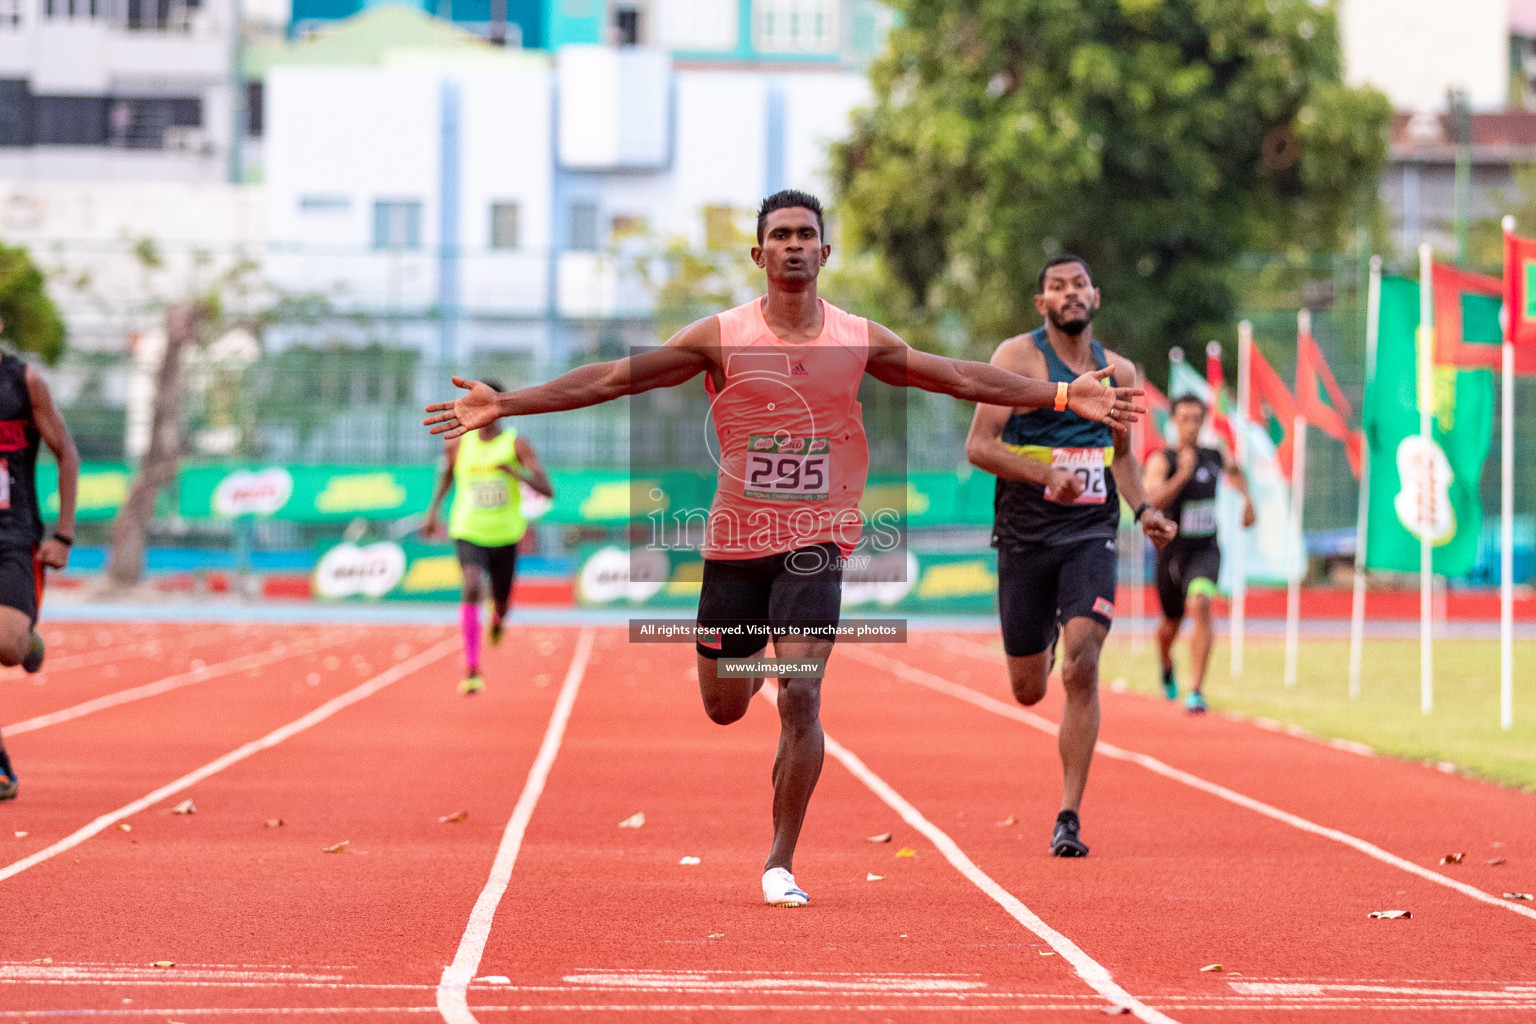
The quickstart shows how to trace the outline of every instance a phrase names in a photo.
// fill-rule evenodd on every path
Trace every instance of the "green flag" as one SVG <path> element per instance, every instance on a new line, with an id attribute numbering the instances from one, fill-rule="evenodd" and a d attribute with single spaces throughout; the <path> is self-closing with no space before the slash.
<path id="1" fill-rule="evenodd" d="M 1420 568 L 1420 531 L 1427 528 L 1434 544 L 1433 571 L 1446 576 L 1465 576 L 1476 560 L 1483 515 L 1478 484 L 1490 444 L 1494 403 L 1492 371 L 1437 365 L 1434 369 L 1432 424 L 1433 444 L 1427 447 L 1419 440 L 1418 366 L 1419 286 L 1409 279 L 1382 277 L 1375 376 L 1367 385 L 1363 417 L 1371 457 L 1367 568 L 1410 572 Z"/>

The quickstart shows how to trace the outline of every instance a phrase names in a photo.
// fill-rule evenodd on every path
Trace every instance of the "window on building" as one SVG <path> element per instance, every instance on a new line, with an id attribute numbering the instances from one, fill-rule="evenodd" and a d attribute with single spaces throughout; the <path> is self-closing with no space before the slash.
<path id="1" fill-rule="evenodd" d="M 520 243 L 519 204 L 513 201 L 493 202 L 490 208 L 490 248 L 495 249 L 517 249 Z"/>
<path id="2" fill-rule="evenodd" d="M 736 209 L 725 205 L 707 205 L 704 210 L 705 246 L 710 251 L 723 251 L 733 248 L 737 243 Z"/>
<path id="3" fill-rule="evenodd" d="M 99 146 L 107 143 L 107 98 L 101 97 L 54 96 L 35 96 L 32 101 L 35 118 L 34 141 L 40 145 L 76 145 Z"/>
<path id="4" fill-rule="evenodd" d="M 33 141 L 34 118 L 33 99 L 28 81 L 21 79 L 0 80 L 0 146 L 30 146 Z"/>
<path id="5" fill-rule="evenodd" d="M 0 28 L 20 28 L 22 7 L 24 0 L 0 0 Z"/>
<path id="6" fill-rule="evenodd" d="M 619 4 L 614 7 L 614 43 L 619 46 L 635 46 L 641 42 L 641 11 L 631 4 Z"/>
<path id="7" fill-rule="evenodd" d="M 838 0 L 753 0 L 753 15 L 754 47 L 765 52 L 827 53 L 837 49 L 840 7 Z"/>
<path id="8" fill-rule="evenodd" d="M 595 203 L 586 201 L 572 203 L 570 210 L 570 225 L 569 248 L 576 251 L 594 251 L 599 248 L 598 227 L 598 209 Z"/>
<path id="9" fill-rule="evenodd" d="M 264 130 L 264 83 L 258 80 L 248 82 L 246 86 L 246 103 L 245 107 L 247 136 L 254 138 L 262 137 Z"/>
<path id="10" fill-rule="evenodd" d="M 660 45 L 671 50 L 698 51 L 732 51 L 737 48 L 739 37 L 739 0 L 654 0 L 652 6 L 655 34 Z"/>
<path id="11" fill-rule="evenodd" d="M 170 142 L 185 148 L 194 146 L 202 124 L 202 102 L 200 98 L 150 97 L 121 97 L 112 99 L 107 111 L 107 141 L 110 145 L 134 149 L 164 149 Z"/>
<path id="12" fill-rule="evenodd" d="M 350 209 L 350 198 L 344 195 L 330 194 L 301 195 L 298 204 L 300 212 L 306 214 L 344 214 Z"/>
<path id="13" fill-rule="evenodd" d="M 418 201 L 406 200 L 377 200 L 374 205 L 373 248 L 384 250 L 418 249 L 421 245 L 422 204 Z"/>

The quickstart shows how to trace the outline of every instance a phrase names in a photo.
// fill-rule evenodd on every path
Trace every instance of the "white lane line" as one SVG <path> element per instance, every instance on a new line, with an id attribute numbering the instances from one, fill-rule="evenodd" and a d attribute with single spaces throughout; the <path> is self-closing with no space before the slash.
<path id="1" fill-rule="evenodd" d="M 268 650 L 166 677 L 157 681 L 108 694 L 61 710 L 0 727 L 0 735 L 11 737 L 66 722 L 109 708 L 158 695 L 211 679 L 254 668 L 258 668 L 339 642 L 340 634 L 333 632 L 322 637 L 299 641 L 291 645 L 280 644 Z"/>
<path id="2" fill-rule="evenodd" d="M 592 626 L 585 626 L 579 634 L 571 662 L 539 749 L 500 842 L 487 882 L 472 908 L 453 962 L 444 968 L 437 989 L 437 1007 L 443 1019 L 450 1024 L 478 1024 L 467 1003 L 467 988 L 478 970 L 498 906 L 509 884 L 524 835 L 559 750 L 592 650 L 596 633 Z"/>
<path id="3" fill-rule="evenodd" d="M 99 817 L 68 836 L 0 870 L 0 882 L 8 879 L 75 847 L 121 820 L 136 814 L 261 751 L 271 748 L 329 718 L 338 712 L 376 693 L 397 681 L 431 664 L 457 649 L 459 638 L 447 639 L 323 704 L 300 718 L 236 749 L 126 805 Z"/>
<path id="4" fill-rule="evenodd" d="M 1536 910 L 1496 896 L 1468 884 L 1430 870 L 1348 833 L 1324 826 L 1169 765 L 1155 758 L 1100 741 L 1095 748 L 1097 753 L 1111 758 L 1136 764 L 1154 773 L 1311 834 L 1340 843 L 1379 861 L 1426 880 L 1452 889 L 1478 901 L 1536 920 Z M 892 658 L 849 644 L 849 654 L 856 659 L 914 683 L 959 699 L 1054 736 L 1058 732 L 1057 724 L 1041 716 Z"/>
<path id="5" fill-rule="evenodd" d="M 906 822 L 925 836 L 953 867 L 1021 924 L 1048 944 L 1071 965 L 1079 976 L 1113 1006 L 1151 1024 L 1178 1024 L 1172 1018 L 1145 1004 L 1122 988 L 1107 969 L 1089 956 L 1067 937 L 1049 926 L 1020 900 L 1001 886 L 970 859 L 948 835 L 923 816 L 919 810 L 864 764 L 853 752 L 836 741 L 832 736 L 824 734 L 825 749 Z M 776 704 L 777 688 L 770 682 L 759 692 L 765 699 Z"/>

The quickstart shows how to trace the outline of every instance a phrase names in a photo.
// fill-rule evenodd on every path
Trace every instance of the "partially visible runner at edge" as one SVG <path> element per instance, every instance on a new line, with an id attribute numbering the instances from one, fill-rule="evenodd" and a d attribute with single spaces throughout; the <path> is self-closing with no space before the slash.
<path id="1" fill-rule="evenodd" d="M 460 622 L 467 670 L 458 692 L 468 695 L 484 690 L 480 666 L 480 606 L 489 594 L 493 608 L 487 636 L 492 646 L 500 644 L 516 572 L 517 548 L 528 527 L 521 507 L 521 483 L 551 499 L 554 491 L 531 443 L 514 428 L 503 428 L 494 420 L 483 428 L 446 440 L 436 487 L 422 526 L 423 536 L 436 536 L 440 529 L 440 506 L 451 486 L 456 488 L 450 509 L 447 534 L 455 541 L 463 582 Z M 487 379 L 486 386 L 501 392 L 500 384 Z"/>
<path id="2" fill-rule="evenodd" d="M 1098 671 L 1101 652 L 1115 614 L 1119 496 L 1123 493 L 1142 529 L 1158 548 L 1173 538 L 1177 528 L 1146 500 L 1128 434 L 1081 416 L 1078 407 L 1031 408 L 1005 404 L 979 405 L 966 444 L 970 462 L 997 477 L 992 544 L 998 549 L 999 608 L 1009 679 L 1017 701 L 1032 706 L 1044 698 L 1060 635 L 1063 649 L 1061 680 L 1066 693 L 1058 739 L 1064 775 L 1063 797 L 1050 842 L 1051 854 L 1064 857 L 1085 857 L 1090 850 L 1080 837 L 1080 808 L 1099 727 Z M 1109 366 L 1115 382 L 1135 383 L 1137 371 L 1127 359 L 1106 350 L 1093 336 L 1091 322 L 1101 300 L 1084 259 L 1063 254 L 1048 261 L 1038 277 L 1035 306 L 1046 322 L 1040 329 L 1005 340 L 991 357 L 994 366 L 1044 381 L 1059 383 Z"/>
<path id="3" fill-rule="evenodd" d="M 761 655 L 767 642 L 741 627 L 765 623 L 779 658 L 802 660 L 827 658 L 839 618 L 843 560 L 860 541 L 868 449 L 856 394 L 865 372 L 889 385 L 917 387 L 967 400 L 1038 409 L 1062 399 L 1095 422 L 1129 424 L 1138 413 L 1135 389 L 1105 387 L 1104 374 L 1087 373 L 1059 387 L 980 363 L 949 359 L 913 350 L 888 329 L 828 305 L 817 296 L 817 276 L 829 257 L 820 202 L 809 194 L 788 190 L 767 197 L 759 209 L 753 261 L 767 273 L 767 296 L 690 325 L 657 349 L 621 360 L 584 366 L 537 387 L 500 395 L 482 383 L 453 379 L 469 392 L 454 402 L 431 405 L 425 424 L 452 437 L 504 417 L 583 408 L 706 375 L 721 456 L 715 498 L 707 522 L 696 648 L 697 672 L 706 715 L 724 725 L 743 718 L 765 679 L 726 677 L 716 662 Z M 761 883 L 765 903 L 783 907 L 803 906 L 810 899 L 792 875 L 795 846 L 823 761 L 820 678 L 781 677 L 777 703 L 782 728 L 772 774 L 774 835 Z M 751 516 L 751 538 L 732 533 L 740 515 Z M 765 418 L 776 405 L 784 424 Z"/>
<path id="4" fill-rule="evenodd" d="M 1216 594 L 1222 556 L 1217 541 L 1216 505 L 1219 480 L 1223 475 L 1244 498 L 1243 528 L 1253 525 L 1255 512 L 1241 467 L 1223 450 L 1199 446 L 1199 437 L 1208 413 L 1204 400 L 1187 394 L 1173 400 L 1171 417 L 1178 431 L 1178 445 L 1151 457 L 1143 471 L 1147 499 L 1179 526 L 1178 536 L 1158 552 L 1155 579 L 1162 615 L 1157 634 L 1163 688 L 1168 700 L 1178 699 L 1178 687 L 1172 660 L 1172 649 L 1188 607 L 1194 618 L 1189 661 L 1191 685 L 1185 699 L 1186 710 L 1197 715 L 1208 710 L 1202 689 L 1213 642 L 1213 599 Z"/>
<path id="5" fill-rule="evenodd" d="M 22 665 L 29 674 L 41 670 L 46 649 L 36 626 L 44 588 L 44 568 L 63 569 L 67 565 L 75 531 L 76 500 L 80 460 L 72 438 L 55 407 L 47 384 L 35 369 L 13 354 L 0 354 L 0 666 Z M 36 461 L 40 441 L 48 445 L 58 465 L 59 514 L 52 534 L 45 540 L 36 485 Z M 0 741 L 0 801 L 16 798 L 19 780 L 4 746 Z"/>

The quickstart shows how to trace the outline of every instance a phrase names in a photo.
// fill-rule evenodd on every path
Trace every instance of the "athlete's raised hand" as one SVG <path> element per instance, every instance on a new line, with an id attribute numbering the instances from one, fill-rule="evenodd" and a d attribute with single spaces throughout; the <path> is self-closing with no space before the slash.
<path id="1" fill-rule="evenodd" d="M 1133 387 L 1109 387 L 1104 381 L 1115 372 L 1112 366 L 1082 374 L 1068 386 L 1067 408 L 1081 417 L 1106 424 L 1118 430 L 1128 428 L 1146 410 L 1134 402 L 1145 393 L 1142 389 Z"/>
<path id="2" fill-rule="evenodd" d="M 444 434 L 446 439 L 456 438 L 469 431 L 487 426 L 499 418 L 499 405 L 496 391 L 482 382 L 468 380 L 455 376 L 451 380 L 455 386 L 463 389 L 467 392 L 454 401 L 435 403 L 426 407 L 427 413 L 437 413 L 424 419 L 423 424 L 430 427 L 433 434 Z"/>

